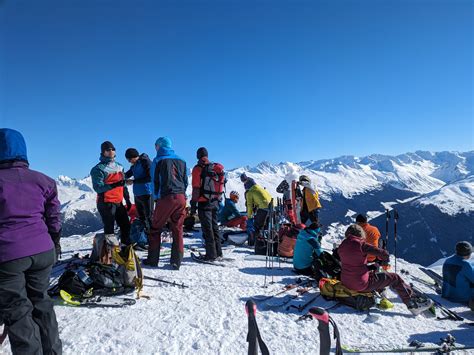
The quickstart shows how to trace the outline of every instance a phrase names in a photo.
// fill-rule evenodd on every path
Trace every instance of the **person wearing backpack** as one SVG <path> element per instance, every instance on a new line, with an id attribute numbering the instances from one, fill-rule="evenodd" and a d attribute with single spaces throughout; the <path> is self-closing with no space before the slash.
<path id="1" fill-rule="evenodd" d="M 130 223 L 127 212 L 131 207 L 127 188 L 125 187 L 124 172 L 123 166 L 115 160 L 116 154 L 114 145 L 110 141 L 106 141 L 101 144 L 101 149 L 100 162 L 92 168 L 90 173 L 92 180 L 93 189 L 97 194 L 97 208 L 103 222 L 106 239 L 110 238 L 115 239 L 114 227 L 116 221 L 120 228 L 120 240 L 123 245 L 130 245 Z M 127 208 L 122 204 L 125 197 Z"/>
<path id="2" fill-rule="evenodd" d="M 301 223 L 305 224 L 309 220 L 314 223 L 319 221 L 319 211 L 322 207 L 319 199 L 319 194 L 317 190 L 312 186 L 311 181 L 309 177 L 305 175 L 301 175 L 299 179 L 299 185 L 303 186 L 303 192 L 302 190 L 303 200 L 303 205 L 300 213 Z"/>
<path id="3" fill-rule="evenodd" d="M 156 200 L 155 208 L 152 220 L 152 226 L 149 238 L 148 257 L 143 263 L 149 266 L 158 266 L 161 244 L 161 235 L 163 227 L 168 223 L 172 233 L 173 238 L 170 263 L 174 270 L 179 270 L 184 253 L 183 228 L 183 224 L 185 216 L 186 200 L 186 191 L 188 184 L 188 180 L 186 162 L 173 152 L 171 139 L 167 137 L 159 137 L 155 143 L 157 154 L 152 164 L 153 174 L 153 195 Z"/>
<path id="4" fill-rule="evenodd" d="M 299 274 L 311 276 L 313 275 L 312 264 L 313 266 L 313 256 L 318 257 L 322 252 L 321 241 L 322 237 L 319 223 L 312 223 L 311 225 L 301 230 L 298 234 L 294 250 L 293 261 L 294 270 Z"/>
<path id="5" fill-rule="evenodd" d="M 0 216 L 0 323 L 4 323 L 13 354 L 62 354 L 62 346 L 58 330 L 58 325 L 52 301 L 47 293 L 52 266 L 60 253 L 60 234 L 61 230 L 60 205 L 55 181 L 44 174 L 29 169 L 25 140 L 20 132 L 10 129 L 0 129 L 0 199 L 1 203 Z"/>
<path id="6" fill-rule="evenodd" d="M 192 187 L 191 214 L 194 215 L 197 210 L 201 226 L 206 251 L 205 260 L 213 261 L 222 257 L 222 251 L 218 225 L 217 212 L 218 214 L 219 203 L 222 199 L 225 182 L 225 175 L 224 168 L 221 164 L 209 161 L 208 156 L 208 152 L 206 148 L 202 147 L 197 150 L 196 156 L 198 160 L 192 171 Z"/>
<path id="7" fill-rule="evenodd" d="M 432 306 L 433 302 L 428 299 L 420 299 L 416 297 L 410 286 L 406 284 L 398 274 L 389 272 L 383 272 L 369 271 L 367 264 L 367 255 L 374 255 L 383 262 L 389 262 L 389 255 L 387 251 L 383 249 L 375 247 L 365 242 L 365 232 L 359 225 L 353 224 L 347 228 L 344 240 L 338 248 L 338 252 L 341 262 L 341 281 L 344 286 L 354 291 L 363 292 L 379 291 L 389 286 L 394 292 L 396 292 L 411 313 L 415 316 L 428 309 Z"/>
<path id="8" fill-rule="evenodd" d="M 152 192 L 152 186 L 150 169 L 151 167 L 151 161 L 146 153 L 142 153 L 141 156 L 135 148 L 130 148 L 125 151 L 125 156 L 131 165 L 130 169 L 125 174 L 125 178 L 130 179 L 133 175 L 133 180 L 127 180 L 127 184 L 129 185 L 133 184 L 133 189 L 135 204 L 139 218 L 145 227 L 145 230 L 148 235 L 151 225 L 151 216 L 153 209 L 153 201 L 151 196 Z"/>
<path id="9" fill-rule="evenodd" d="M 225 199 L 225 203 L 219 213 L 219 222 L 223 225 L 229 227 L 237 227 L 243 230 L 246 230 L 247 220 L 247 216 L 242 216 L 238 210 L 236 206 L 239 200 L 239 193 L 236 191 L 232 191 L 228 199 Z"/>

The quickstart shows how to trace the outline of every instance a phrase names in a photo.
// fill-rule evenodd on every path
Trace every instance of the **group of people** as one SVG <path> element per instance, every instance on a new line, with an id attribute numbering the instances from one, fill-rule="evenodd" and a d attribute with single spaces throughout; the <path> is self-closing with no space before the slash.
<path id="1" fill-rule="evenodd" d="M 0 322 L 5 324 L 13 353 L 62 353 L 62 346 L 52 302 L 47 293 L 52 267 L 61 251 L 60 242 L 61 229 L 59 200 L 55 181 L 43 174 L 29 169 L 25 140 L 19 131 L 0 128 Z M 183 258 L 183 222 L 186 212 L 186 192 L 188 181 L 186 162 L 173 152 L 171 139 L 162 136 L 155 141 L 156 156 L 153 160 L 133 148 L 127 149 L 125 156 L 132 166 L 127 172 L 116 160 L 115 146 L 109 140 L 101 144 L 100 162 L 91 169 L 93 187 L 97 194 L 97 207 L 103 222 L 105 234 L 114 235 L 115 222 L 120 228 L 120 240 L 123 245 L 130 244 L 130 224 L 127 213 L 131 206 L 126 185 L 133 185 L 134 198 L 138 214 L 148 235 L 149 244 L 147 259 L 142 262 L 150 266 L 157 266 L 160 257 L 161 231 L 167 223 L 173 235 L 172 250 L 170 262 L 174 269 L 179 269 Z M 247 215 L 242 215 L 236 207 L 240 197 L 234 190 L 225 201 L 224 208 L 218 214 L 225 181 L 223 165 L 209 160 L 207 148 L 201 147 L 196 152 L 197 163 L 192 170 L 192 190 L 190 215 L 198 213 L 205 242 L 207 261 L 222 257 L 218 223 L 249 229 L 251 223 L 256 236 L 265 225 L 272 198 L 269 192 L 243 173 L 241 178 L 245 188 Z M 381 290 L 386 287 L 392 287 L 415 315 L 429 306 L 429 302 L 422 304 L 415 300 L 411 289 L 396 273 L 372 271 L 367 265 L 374 262 L 387 263 L 389 259 L 388 251 L 378 247 L 380 234 L 376 228 L 367 223 L 367 217 L 359 215 L 356 224 L 349 227 L 338 250 L 341 266 L 341 281 L 346 287 L 359 291 Z M 320 199 L 308 176 L 301 176 L 298 182 L 302 187 L 302 209 L 299 216 L 300 222 L 309 224 L 298 233 L 295 249 L 294 266 L 297 272 L 309 273 L 313 257 L 321 254 L 321 226 L 319 222 Z M 474 310 L 474 275 L 472 265 L 468 262 L 473 248 L 468 242 L 459 242 L 456 246 L 456 254 L 447 259 L 443 267 L 443 296 L 453 301 L 469 304 Z M 291 205 L 287 203 L 287 212 L 290 219 L 297 220 Z M 289 186 L 278 186 L 287 202 Z"/>
<path id="2" fill-rule="evenodd" d="M 413 314 L 417 315 L 432 306 L 432 301 L 428 299 L 420 299 L 411 288 L 397 273 L 389 272 L 389 253 L 383 248 L 379 247 L 380 232 L 377 227 L 369 224 L 365 215 L 359 214 L 356 218 L 356 223 L 348 227 L 345 233 L 345 238 L 339 246 L 333 252 L 334 257 L 339 261 L 340 269 L 340 279 L 343 285 L 351 290 L 359 292 L 370 292 L 377 291 L 385 298 L 384 288 L 389 287 L 396 292 L 402 301 Z M 443 267 L 443 275 L 442 296 L 451 301 L 466 304 L 474 311 L 474 270 L 472 264 L 468 261 L 472 254 L 472 245 L 466 241 L 456 243 L 455 254 L 445 260 Z M 318 223 L 313 223 L 299 232 L 294 251 L 293 265 L 296 272 L 301 274 L 321 277 L 318 260 L 324 252 L 321 245 L 322 234 Z"/>

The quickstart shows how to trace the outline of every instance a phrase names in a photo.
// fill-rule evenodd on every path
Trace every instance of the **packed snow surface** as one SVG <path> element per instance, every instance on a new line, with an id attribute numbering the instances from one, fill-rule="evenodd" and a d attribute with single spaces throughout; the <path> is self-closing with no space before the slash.
<path id="1" fill-rule="evenodd" d="M 265 268 L 265 261 L 244 259 L 254 253 L 247 246 L 224 250 L 224 256 L 235 259 L 227 268 L 195 263 L 187 250 L 181 269 L 176 271 L 170 269 L 166 258 L 161 259 L 159 268 L 144 268 L 144 274 L 186 284 L 190 288 L 182 289 L 154 281 L 145 280 L 144 292 L 150 299 L 140 298 L 134 306 L 118 309 L 89 309 L 63 305 L 58 300 L 55 307 L 65 354 L 247 354 L 247 317 L 244 310 L 245 301 L 252 296 L 273 294 L 282 289 L 285 284 L 294 282 L 297 278 L 290 263 L 275 263 L 273 271 Z M 342 344 L 351 347 L 381 350 L 407 346 L 410 340 L 416 339 L 427 344 L 435 344 L 448 333 L 453 334 L 461 344 L 472 345 L 473 329 L 462 322 L 412 316 L 396 295 L 389 290 L 389 295 L 395 306 L 392 310 L 384 311 L 373 309 L 368 313 L 341 306 L 329 311 L 341 330 Z M 296 322 L 300 315 L 306 313 L 309 307 L 302 313 L 284 307 L 272 309 L 266 307 L 282 302 L 284 294 L 270 301 L 258 303 L 257 321 L 263 338 L 272 354 L 319 354 L 319 339 L 316 320 Z M 77 252 L 88 255 L 94 234 L 63 238 L 63 259 Z M 427 279 L 417 266 L 398 259 L 398 268 L 408 270 L 410 274 Z M 443 302 L 473 323 L 474 315 L 467 308 L 443 300 Z M 197 232 L 191 237 L 184 238 L 186 245 L 202 247 L 201 233 Z M 316 289 L 289 303 L 298 305 L 317 295 Z M 330 307 L 335 303 L 319 297 L 312 306 Z M 0 353 L 9 354 L 9 342 L 0 347 Z M 332 236 L 324 245 L 329 248 L 337 236 Z M 423 285 L 418 286 L 432 295 L 433 290 Z M 334 233 L 339 232 L 339 228 L 334 226 Z"/>

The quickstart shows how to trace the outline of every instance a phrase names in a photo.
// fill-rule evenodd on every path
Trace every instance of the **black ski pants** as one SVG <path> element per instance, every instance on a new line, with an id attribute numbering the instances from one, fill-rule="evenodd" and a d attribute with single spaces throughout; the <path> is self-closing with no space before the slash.
<path id="1" fill-rule="evenodd" d="M 149 231 L 151 227 L 152 216 L 153 208 L 153 201 L 151 197 L 151 195 L 142 195 L 140 196 L 135 196 L 135 203 L 139 217 L 139 219 L 143 222 L 146 227 L 147 231 Z"/>
<path id="2" fill-rule="evenodd" d="M 130 244 L 130 223 L 126 208 L 122 203 L 118 204 L 117 203 L 103 202 L 99 200 L 97 206 L 99 213 L 101 216 L 104 227 L 104 234 L 114 234 L 114 227 L 116 221 L 120 229 L 120 238 L 122 244 L 126 245 Z"/>
<path id="3" fill-rule="evenodd" d="M 300 213 L 301 224 L 302 223 L 303 224 L 310 225 L 306 223 L 309 219 L 311 223 L 315 223 L 319 221 L 319 209 L 316 209 L 310 212 L 309 213 L 307 209 L 303 209 Z"/>
<path id="4" fill-rule="evenodd" d="M 13 354 L 62 354 L 62 344 L 59 338 L 58 325 L 52 302 L 47 292 L 51 271 L 55 258 L 55 251 L 53 249 L 46 252 L 6 262 L 0 264 L 0 316 L 6 327 Z"/>
<path id="5" fill-rule="evenodd" d="M 212 204 L 208 203 L 198 203 L 198 214 L 200 221 L 202 230 L 203 238 L 205 242 L 206 256 L 207 259 L 214 259 L 222 256 L 222 251 L 217 218 L 217 207 Z"/>

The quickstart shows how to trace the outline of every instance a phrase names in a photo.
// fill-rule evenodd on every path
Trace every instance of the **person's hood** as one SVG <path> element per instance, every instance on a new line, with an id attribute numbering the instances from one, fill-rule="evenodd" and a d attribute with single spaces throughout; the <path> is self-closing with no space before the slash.
<path id="1" fill-rule="evenodd" d="M 164 156 L 174 154 L 174 150 L 170 148 L 161 146 L 157 152 L 157 157 L 160 156 Z"/>
<path id="2" fill-rule="evenodd" d="M 21 133 L 12 129 L 4 128 L 0 130 L 0 162 L 9 161 L 28 161 L 27 156 L 27 150 L 25 141 Z"/>

